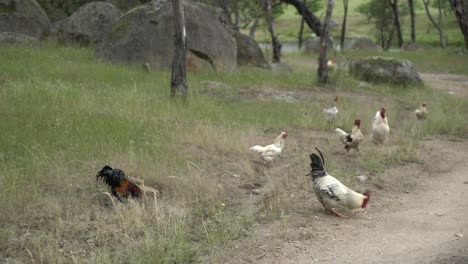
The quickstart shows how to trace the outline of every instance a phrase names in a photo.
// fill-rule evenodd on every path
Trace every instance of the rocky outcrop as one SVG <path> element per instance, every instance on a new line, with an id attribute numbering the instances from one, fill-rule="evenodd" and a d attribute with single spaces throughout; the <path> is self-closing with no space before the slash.
<path id="1" fill-rule="evenodd" d="M 0 32 L 13 32 L 28 35 L 37 38 L 43 37 L 49 30 L 50 21 L 45 12 L 35 0 L 0 0 Z"/>
<path id="2" fill-rule="evenodd" d="M 81 7 L 69 17 L 61 21 L 54 23 L 52 29 L 57 35 L 59 41 L 66 43 L 77 43 L 81 45 L 92 45 L 101 43 L 110 33 L 113 26 L 123 13 L 117 8 L 110 3 L 102 2 L 93 2 L 86 4 Z"/>
<path id="3" fill-rule="evenodd" d="M 379 57 L 375 56 L 365 58 L 355 59 L 350 62 L 349 68 L 349 72 L 357 78 L 364 81 L 379 83 L 384 82 L 402 85 L 421 85 L 422 81 L 413 63 L 408 60 L 402 60 L 386 57 Z"/>
<path id="4" fill-rule="evenodd" d="M 370 39 L 362 37 L 358 38 L 353 38 L 347 41 L 344 45 L 344 49 L 351 50 L 378 50 L 378 46 Z"/>
<path id="5" fill-rule="evenodd" d="M 18 44 L 34 46 L 38 45 L 39 41 L 38 39 L 30 36 L 18 33 L 10 32 L 0 32 L 0 45 L 4 45 L 5 44 L 10 45 L 14 45 Z"/>
<path id="6" fill-rule="evenodd" d="M 108 40 L 96 51 L 99 56 L 114 62 L 141 63 L 148 62 L 152 68 L 170 68 L 174 51 L 174 28 L 172 4 L 170 0 L 156 0 L 132 9 L 121 17 L 114 26 Z M 236 41 L 225 25 L 221 21 L 221 15 L 218 10 L 203 4 L 184 0 L 184 6 L 186 22 L 187 44 L 193 65 L 203 65 L 203 63 L 195 63 L 197 59 L 220 71 L 231 72 L 237 68 L 237 52 Z"/>
<path id="7" fill-rule="evenodd" d="M 269 65 L 261 49 L 258 44 L 247 36 L 236 31 L 232 31 L 235 38 L 237 47 L 237 62 L 238 66 L 251 66 L 265 68 L 269 68 Z"/>

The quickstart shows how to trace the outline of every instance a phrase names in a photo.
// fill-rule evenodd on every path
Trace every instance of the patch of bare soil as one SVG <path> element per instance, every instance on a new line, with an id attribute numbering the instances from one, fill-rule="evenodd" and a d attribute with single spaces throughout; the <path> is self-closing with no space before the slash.
<path id="1" fill-rule="evenodd" d="M 382 174 L 374 176 L 368 186 L 373 192 L 370 208 L 366 211 L 356 213 L 349 218 L 342 219 L 326 214 L 311 192 L 295 192 L 295 203 L 290 203 L 294 213 L 289 214 L 288 218 L 258 225 L 255 233 L 235 244 L 232 251 L 225 254 L 222 263 L 445 263 L 457 264 L 468 263 L 468 173 L 468 143 L 444 141 L 425 141 L 420 162 L 391 169 Z"/>
<path id="2" fill-rule="evenodd" d="M 424 73 L 420 73 L 420 75 L 425 84 L 432 88 L 436 90 L 442 91 L 449 94 L 461 96 L 465 96 L 468 95 L 468 76 L 461 74 L 442 74 Z"/>

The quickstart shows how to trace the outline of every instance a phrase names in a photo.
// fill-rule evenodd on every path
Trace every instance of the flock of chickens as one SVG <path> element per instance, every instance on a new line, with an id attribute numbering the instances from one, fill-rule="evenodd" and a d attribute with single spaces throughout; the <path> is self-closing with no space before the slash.
<path id="1" fill-rule="evenodd" d="M 311 172 L 307 175 L 312 177 L 313 183 L 313 188 L 317 198 L 326 210 L 339 217 L 348 217 L 337 210 L 339 209 L 350 209 L 365 208 L 370 199 L 370 193 L 367 191 L 362 194 L 356 192 L 347 187 L 334 177 L 328 174 L 325 169 L 325 161 L 320 150 L 317 150 L 321 157 L 314 153 L 310 154 L 311 164 Z M 383 145 L 388 140 L 390 129 L 386 113 L 386 109 L 382 107 L 375 115 L 372 125 L 372 132 L 371 136 L 372 142 L 378 145 Z M 345 150 L 349 153 L 350 149 L 356 149 L 359 153 L 359 145 L 364 141 L 364 136 L 360 129 L 361 121 L 358 119 L 354 121 L 354 127 L 350 133 L 346 132 L 340 128 L 336 128 L 335 131 L 338 135 L 340 140 L 344 145 Z M 265 162 L 271 162 L 280 155 L 284 146 L 284 142 L 288 134 L 282 131 L 273 144 L 265 146 L 256 145 L 249 149 L 258 153 Z M 338 112 L 337 103 L 338 105 L 338 95 L 333 100 L 333 107 L 321 110 L 325 120 L 332 121 L 336 120 Z M 414 112 L 417 118 L 420 120 L 426 119 L 428 112 L 425 103 L 421 107 Z"/>
<path id="2" fill-rule="evenodd" d="M 316 148 L 320 156 L 314 153 L 310 154 L 311 164 L 311 172 L 306 175 L 312 177 L 314 193 L 319 201 L 327 211 L 339 217 L 348 217 L 337 210 L 339 209 L 350 209 L 365 208 L 370 199 L 370 193 L 366 191 L 362 194 L 355 192 L 327 173 L 325 167 L 325 160 L 320 150 Z M 112 195 L 116 197 L 120 201 L 130 197 L 142 200 L 147 192 L 154 196 L 155 205 L 156 207 L 156 195 L 157 191 L 153 188 L 144 186 L 144 183 L 139 179 L 126 176 L 124 172 L 118 169 L 114 169 L 108 166 L 104 166 L 96 176 L 97 180 L 101 180 L 110 187 Z M 378 145 L 383 145 L 388 140 L 390 129 L 385 108 L 381 108 L 375 115 L 372 125 L 372 131 L 371 138 L 374 143 Z M 264 162 L 272 163 L 282 152 L 288 132 L 281 132 L 272 144 L 265 146 L 255 145 L 249 149 L 258 153 Z M 334 129 L 348 154 L 351 149 L 356 149 L 359 153 L 359 146 L 364 141 L 364 136 L 360 129 L 361 121 L 358 119 L 354 121 L 354 126 L 350 133 L 346 132 L 339 128 Z M 338 95 L 333 100 L 333 107 L 321 110 L 325 119 L 331 122 L 336 120 L 338 112 Z M 420 108 L 415 111 L 415 115 L 419 120 L 426 119 L 428 112 L 425 104 L 422 104 Z"/>

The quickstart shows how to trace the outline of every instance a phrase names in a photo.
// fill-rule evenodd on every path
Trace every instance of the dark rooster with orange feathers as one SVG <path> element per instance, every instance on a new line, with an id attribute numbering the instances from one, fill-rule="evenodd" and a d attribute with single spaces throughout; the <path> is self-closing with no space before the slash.
<path id="1" fill-rule="evenodd" d="M 128 198 L 129 196 L 133 198 L 142 198 L 144 192 L 141 187 L 136 184 L 135 179 L 126 176 L 122 170 L 118 169 L 113 169 L 107 165 L 100 170 L 96 176 L 97 181 L 98 180 L 102 179 L 102 181 L 111 187 L 111 193 L 115 196 L 122 202 L 122 198 Z"/>

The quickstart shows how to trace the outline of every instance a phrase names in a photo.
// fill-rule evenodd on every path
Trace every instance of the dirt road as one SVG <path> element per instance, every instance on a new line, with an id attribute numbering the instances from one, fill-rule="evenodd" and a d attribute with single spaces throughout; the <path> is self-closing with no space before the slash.
<path id="1" fill-rule="evenodd" d="M 383 181 L 382 190 L 377 190 L 374 194 L 371 207 L 365 212 L 357 213 L 346 220 L 325 214 L 311 193 L 309 212 L 291 216 L 285 221 L 279 221 L 258 227 L 257 233 L 237 244 L 234 256 L 229 256 L 226 262 L 233 263 L 403 263 L 468 264 L 468 143 L 441 141 L 428 141 L 423 143 L 424 156 L 421 164 L 411 164 L 389 170 L 379 177 L 392 180 Z"/>

